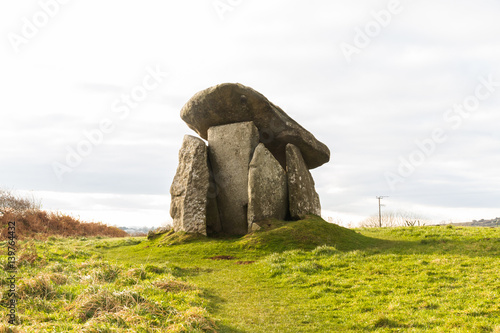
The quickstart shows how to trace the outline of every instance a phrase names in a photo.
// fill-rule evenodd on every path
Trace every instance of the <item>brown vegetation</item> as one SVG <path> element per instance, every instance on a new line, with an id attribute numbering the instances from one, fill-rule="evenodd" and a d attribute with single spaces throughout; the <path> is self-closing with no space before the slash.
<path id="1" fill-rule="evenodd" d="M 107 226 L 103 223 L 97 222 L 87 223 L 71 216 L 56 212 L 49 212 L 41 210 L 39 201 L 35 197 L 28 198 L 20 196 L 11 191 L 0 189 L 0 226 L 2 226 L 0 233 L 0 239 L 3 240 L 7 239 L 9 222 L 15 222 L 15 236 L 19 239 L 32 238 L 43 239 L 49 236 L 60 236 L 64 237 L 77 236 L 92 236 L 125 237 L 129 235 L 126 232 L 116 227 Z"/>
<path id="2" fill-rule="evenodd" d="M 5 240 L 8 236 L 8 230 L 7 226 L 10 221 L 15 221 L 15 231 L 17 239 L 30 238 L 45 238 L 48 236 L 60 236 L 64 237 L 77 236 L 96 236 L 119 237 L 125 237 L 129 235 L 126 232 L 116 227 L 111 227 L 99 222 L 99 223 L 94 222 L 90 223 L 84 222 L 76 218 L 60 213 L 54 213 L 39 210 L 41 211 L 30 211 L 22 213 L 7 212 L 0 217 L 0 223 L 3 227 L 0 233 L 0 239 Z"/>

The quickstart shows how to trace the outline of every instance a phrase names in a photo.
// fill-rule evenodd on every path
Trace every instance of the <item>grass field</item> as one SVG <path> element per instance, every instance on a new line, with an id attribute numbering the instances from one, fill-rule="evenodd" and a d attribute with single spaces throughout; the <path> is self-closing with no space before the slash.
<path id="1" fill-rule="evenodd" d="M 90 238 L 50 238 L 46 241 L 24 242 L 18 252 L 19 271 L 17 284 L 19 325 L 11 327 L 20 332 L 388 332 L 500 332 L 500 229 L 460 227 L 413 227 L 351 230 L 327 223 L 315 216 L 306 220 L 294 222 L 272 222 L 270 228 L 241 238 L 213 239 L 183 234 L 166 234 L 152 241 L 141 238 L 110 239 Z M 6 273 L 2 271 L 2 306 L 6 305 Z M 0 332 L 9 332 L 5 314 Z M 1 264 L 6 265 L 6 257 L 2 256 Z"/>

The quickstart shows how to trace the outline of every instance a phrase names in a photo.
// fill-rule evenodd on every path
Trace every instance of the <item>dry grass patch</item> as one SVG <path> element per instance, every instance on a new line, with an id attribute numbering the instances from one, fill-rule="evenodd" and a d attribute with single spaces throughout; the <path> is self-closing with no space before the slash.
<path id="1" fill-rule="evenodd" d="M 143 267 L 138 267 L 140 268 L 132 268 L 128 270 L 125 274 L 127 277 L 134 278 L 139 280 L 143 280 L 147 278 L 148 276 L 147 272 L 146 271 Z"/>
<path id="2" fill-rule="evenodd" d="M 168 332 L 176 333 L 187 332 L 217 332 L 217 326 L 214 320 L 209 317 L 208 313 L 205 309 L 198 307 L 192 307 L 186 311 L 178 314 L 176 318 L 178 322 L 176 324 L 170 325 L 167 329 Z"/>
<path id="3" fill-rule="evenodd" d="M 26 278 L 21 280 L 19 284 L 19 295 L 20 299 L 24 299 L 34 297 L 38 297 L 44 299 L 52 299 L 55 295 L 55 291 L 54 284 L 52 278 L 58 281 L 62 281 L 60 277 L 53 277 L 53 274 L 41 273 L 36 276 L 32 278 Z"/>
<path id="4" fill-rule="evenodd" d="M 96 288 L 92 287 L 79 295 L 71 307 L 74 315 L 80 322 L 84 322 L 94 317 L 98 317 L 107 313 L 115 313 L 123 310 L 127 308 L 132 308 L 141 303 L 145 302 L 145 298 L 134 292 L 128 291 L 128 290 L 120 292 L 114 291 L 104 288 Z"/>
<path id="5" fill-rule="evenodd" d="M 167 292 L 175 293 L 180 292 L 193 290 L 197 289 L 195 287 L 188 283 L 172 279 L 167 277 L 157 281 L 153 282 L 154 286 Z"/>
<path id="6" fill-rule="evenodd" d="M 13 325 L 4 324 L 0 324 L 0 333 L 24 333 L 27 331 L 24 331 L 12 326 Z"/>

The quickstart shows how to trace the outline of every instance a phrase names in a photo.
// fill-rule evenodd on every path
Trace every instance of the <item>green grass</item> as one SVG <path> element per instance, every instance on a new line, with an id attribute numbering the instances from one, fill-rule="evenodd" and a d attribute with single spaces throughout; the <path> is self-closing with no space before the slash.
<path id="1" fill-rule="evenodd" d="M 152 241 L 136 238 L 118 239 L 76 238 L 72 239 L 52 238 L 45 242 L 26 243 L 18 256 L 22 257 L 18 287 L 21 297 L 19 302 L 20 332 L 211 332 L 500 332 L 500 229 L 463 227 L 415 227 L 349 230 L 312 216 L 305 220 L 293 222 L 270 221 L 264 230 L 239 238 L 212 239 L 180 233 L 168 233 Z"/>

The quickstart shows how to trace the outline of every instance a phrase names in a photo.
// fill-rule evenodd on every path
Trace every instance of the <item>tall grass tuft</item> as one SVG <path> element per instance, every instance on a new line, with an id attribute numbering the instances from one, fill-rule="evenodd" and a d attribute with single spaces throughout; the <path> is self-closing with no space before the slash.
<path id="1" fill-rule="evenodd" d="M 42 273 L 32 278 L 26 278 L 20 281 L 19 288 L 19 295 L 20 299 L 28 299 L 32 297 L 38 297 L 44 299 L 52 299 L 55 295 L 54 283 L 52 282 L 51 275 L 46 273 Z"/>
<path id="2" fill-rule="evenodd" d="M 133 292 L 127 290 L 119 292 L 110 290 L 106 288 L 92 286 L 78 296 L 74 303 L 73 314 L 77 317 L 80 322 L 85 322 L 91 318 L 106 314 L 107 313 L 115 313 L 127 308 L 131 308 L 145 301 L 143 297 Z"/>
<path id="3" fill-rule="evenodd" d="M 194 290 L 195 288 L 191 285 L 187 283 L 173 279 L 173 277 L 167 277 L 153 282 L 153 285 L 158 288 L 168 292 L 175 293 L 179 292 L 184 291 Z"/>

